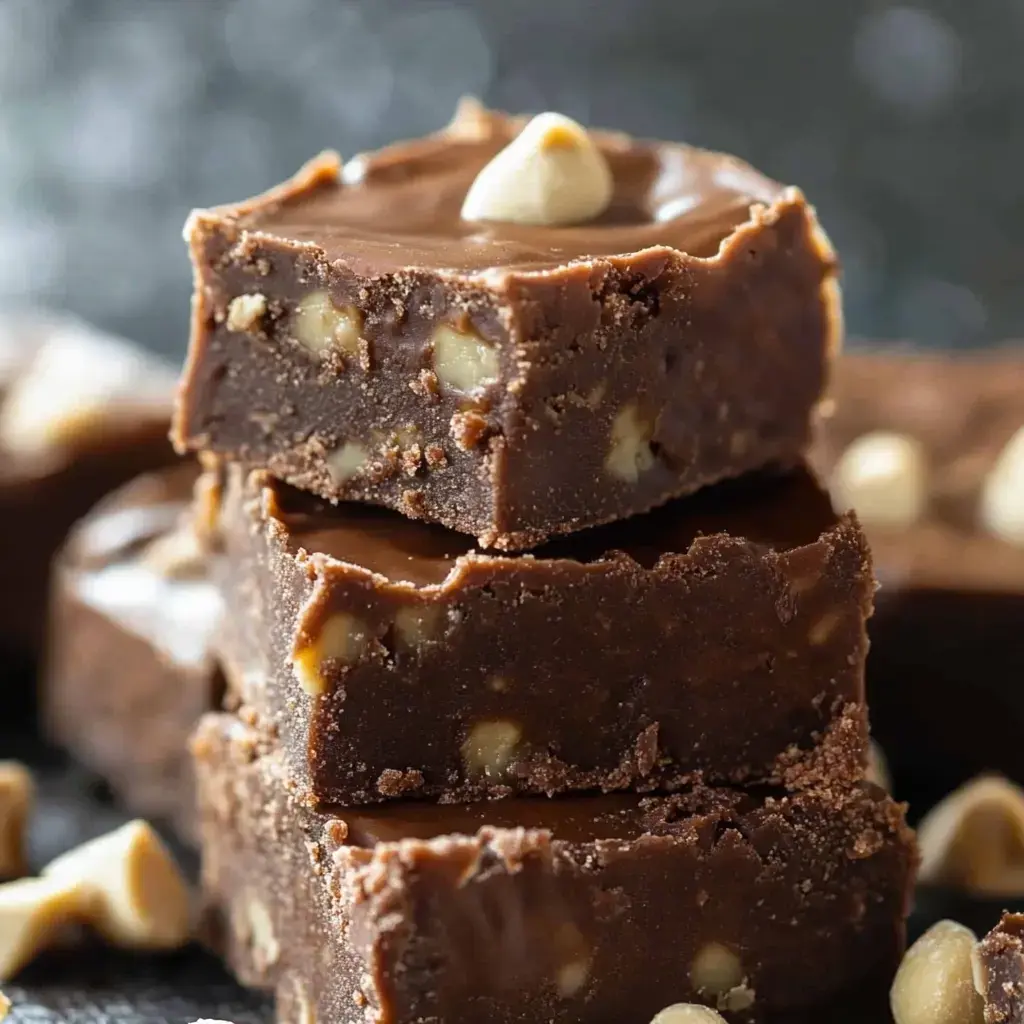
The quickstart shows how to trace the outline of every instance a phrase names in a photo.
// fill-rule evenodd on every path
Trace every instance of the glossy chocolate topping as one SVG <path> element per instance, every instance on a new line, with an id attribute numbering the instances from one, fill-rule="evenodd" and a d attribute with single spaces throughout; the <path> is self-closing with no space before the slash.
<path id="1" fill-rule="evenodd" d="M 637 141 L 619 133 L 592 132 L 612 171 L 615 191 L 609 208 L 592 223 L 567 227 L 544 227 L 464 221 L 459 214 L 467 192 L 480 170 L 518 134 L 526 120 L 465 106 L 448 128 L 423 139 L 395 144 L 373 153 L 356 156 L 341 171 L 336 157 L 327 153 L 312 163 L 287 187 L 238 208 L 244 226 L 323 247 L 329 260 L 342 259 L 359 272 L 422 266 L 472 272 L 496 268 L 519 271 L 547 270 L 577 259 L 625 254 L 664 245 L 693 256 L 711 257 L 736 227 L 748 220 L 752 203 L 770 204 L 781 197 L 784 188 L 737 158 L 680 144 Z"/>
<path id="2" fill-rule="evenodd" d="M 754 478 L 719 485 L 641 516 L 584 531 L 543 545 L 527 557 L 593 562 L 623 551 L 642 566 L 652 567 L 663 554 L 685 553 L 699 535 L 727 534 L 770 548 L 784 550 L 813 542 L 837 521 L 828 497 L 811 473 L 803 469 L 787 476 Z M 453 569 L 458 558 L 476 550 L 472 538 L 439 527 L 414 522 L 390 510 L 355 504 L 336 506 L 263 475 L 263 499 L 269 516 L 282 521 L 293 548 L 324 553 L 396 581 L 401 580 L 422 586 L 441 583 Z"/>

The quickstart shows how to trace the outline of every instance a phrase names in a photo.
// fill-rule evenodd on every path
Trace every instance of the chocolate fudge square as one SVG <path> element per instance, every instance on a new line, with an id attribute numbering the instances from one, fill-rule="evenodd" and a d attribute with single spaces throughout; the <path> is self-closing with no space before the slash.
<path id="1" fill-rule="evenodd" d="M 335 506 L 255 470 L 249 477 L 235 464 L 227 468 L 218 523 L 226 624 L 215 640 L 233 696 L 282 739 L 299 785 L 315 799 L 357 806 L 401 797 L 465 801 L 524 793 L 685 787 L 698 780 L 724 782 L 772 781 L 797 786 L 861 778 L 867 750 L 863 681 L 866 635 L 874 588 L 868 548 L 854 518 L 834 515 L 827 495 L 808 472 L 723 484 L 628 521 L 585 531 L 522 556 L 480 553 L 468 537 L 368 505 Z"/>
<path id="2" fill-rule="evenodd" d="M 772 464 L 793 465 L 807 447 L 811 420 L 842 332 L 835 256 L 804 197 L 730 156 L 598 131 L 588 137 L 611 172 L 610 201 L 599 217 L 567 227 L 464 219 L 460 211 L 475 178 L 523 129 L 524 121 L 465 105 L 447 130 L 342 163 L 330 153 L 317 158 L 281 187 L 239 205 L 194 212 L 185 228 L 196 275 L 192 335 L 173 431 L 178 450 L 210 450 L 330 499 L 372 502 L 472 535 L 484 547 L 524 550 L 558 534 L 628 517 L 714 482 Z"/>
<path id="3" fill-rule="evenodd" d="M 873 786 L 804 795 L 713 789 L 649 798 L 628 794 L 560 799 L 524 798 L 457 806 L 410 803 L 372 809 L 310 808 L 297 798 L 283 757 L 236 717 L 210 714 L 194 739 L 202 830 L 204 894 L 220 925 L 217 942 L 243 984 L 276 990 L 280 1020 L 364 1021 L 368 1024 L 477 1023 L 617 1024 L 648 1021 L 665 1006 L 690 1000 L 717 1005 L 734 1020 L 794 1019 L 787 1014 L 872 985 L 886 991 L 900 954 L 916 855 L 901 809 Z"/>
<path id="4" fill-rule="evenodd" d="M 873 729 L 885 750 L 898 785 L 937 799 L 980 771 L 997 770 L 1024 784 L 1024 751 L 1018 739 L 1024 726 L 1024 702 L 1018 682 L 1024 677 L 1024 648 L 1019 635 L 1024 616 L 1024 534 L 1013 538 L 1013 510 L 1024 516 L 1024 490 L 1006 500 L 1006 484 L 1014 479 L 1013 439 L 1024 426 L 1024 358 L 1018 345 L 968 355 L 941 355 L 881 348 L 849 353 L 837 362 L 832 392 L 836 407 L 822 425 L 817 461 L 841 508 L 856 507 L 870 542 L 880 586 L 869 631 L 868 691 Z M 1024 468 L 1018 468 L 1019 487 L 1024 488 Z"/>
<path id="5" fill-rule="evenodd" d="M 26 314 L 0 318 L 0 569 L 4 582 L 0 595 L 0 640 L 6 652 L 33 658 L 41 651 L 45 622 L 50 561 L 73 523 L 87 512 L 105 493 L 141 473 L 171 463 L 176 456 L 167 440 L 175 375 L 169 367 L 130 343 L 69 318 Z"/>
<path id="6" fill-rule="evenodd" d="M 210 641 L 222 618 L 222 602 L 209 574 L 209 556 L 198 542 L 189 510 L 198 468 L 184 464 L 136 479 L 109 497 L 76 526 L 55 564 L 49 631 L 49 652 L 43 686 L 47 731 L 82 763 L 101 775 L 131 812 L 170 823 L 183 838 L 196 840 L 195 798 L 188 739 L 202 713 L 220 706 L 223 683 Z"/>

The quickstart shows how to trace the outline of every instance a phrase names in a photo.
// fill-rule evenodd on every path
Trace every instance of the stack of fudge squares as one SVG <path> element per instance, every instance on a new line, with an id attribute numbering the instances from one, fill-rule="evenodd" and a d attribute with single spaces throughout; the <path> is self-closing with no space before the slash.
<path id="1" fill-rule="evenodd" d="M 900 955 L 917 854 L 901 808 L 867 779 L 866 626 L 875 591 L 868 546 L 854 515 L 838 513 L 803 458 L 843 332 L 835 256 L 804 197 L 729 156 L 585 129 L 556 114 L 514 119 L 466 101 L 446 130 L 348 161 L 325 153 L 280 187 L 239 205 L 194 213 L 185 229 L 196 272 L 191 344 L 178 396 L 173 439 L 200 460 L 122 490 L 79 529 L 63 565 L 92 584 L 134 579 L 134 633 L 175 651 L 165 670 L 188 678 L 192 701 L 173 710 L 180 723 L 200 715 L 188 762 L 173 743 L 153 742 L 153 759 L 181 782 L 169 811 L 200 843 L 210 935 L 242 983 L 274 991 L 282 1022 L 681 1024 L 697 1003 L 735 1020 L 771 1020 L 875 989 L 884 996 Z M 133 510 L 131 538 L 112 548 L 97 525 Z M 88 708 L 52 701 L 69 719 L 97 712 L 80 658 L 77 689 Z M 144 779 L 145 768 L 127 760 L 106 769 Z M 96 614 L 70 598 L 57 615 Z"/>

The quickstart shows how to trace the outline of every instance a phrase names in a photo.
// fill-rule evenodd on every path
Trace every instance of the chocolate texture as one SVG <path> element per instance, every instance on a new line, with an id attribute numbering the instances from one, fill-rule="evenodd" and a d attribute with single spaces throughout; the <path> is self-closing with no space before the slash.
<path id="1" fill-rule="evenodd" d="M 410 797 L 454 801 L 567 790 L 676 788 L 698 782 L 774 781 L 796 787 L 861 778 L 867 748 L 863 684 L 865 629 L 874 587 L 866 543 L 854 519 L 834 516 L 827 496 L 808 472 L 726 484 L 628 521 L 584 532 L 519 557 L 473 551 L 470 538 L 369 506 L 333 506 L 267 476 L 229 466 L 219 522 L 227 625 L 216 641 L 234 697 L 282 739 L 300 787 L 317 799 L 353 805 Z"/>
<path id="2" fill-rule="evenodd" d="M 666 1005 L 689 1000 L 719 1005 L 731 1020 L 769 1020 L 872 984 L 887 986 L 900 952 L 915 855 L 899 808 L 874 787 L 803 796 L 703 789 L 667 797 L 620 795 L 549 800 L 528 798 L 464 806 L 410 804 L 365 811 L 308 807 L 297 800 L 282 757 L 235 717 L 205 717 L 194 739 L 202 825 L 204 893 L 230 966 L 244 984 L 276 990 L 281 1020 L 356 1020 L 381 1024 L 560 1022 L 603 1024 L 649 1020 Z"/>
<path id="3" fill-rule="evenodd" d="M 201 714 L 219 706 L 223 687 L 219 667 L 211 651 L 211 639 L 221 620 L 222 602 L 210 578 L 207 554 L 198 546 L 188 508 L 198 470 L 186 464 L 138 478 L 111 495 L 76 526 L 55 564 L 49 634 L 49 654 L 44 682 L 45 716 L 51 736 L 107 781 L 124 804 L 135 813 L 173 824 L 180 836 L 195 840 L 195 799 L 187 739 Z"/>
<path id="4" fill-rule="evenodd" d="M 1005 912 L 1000 921 L 980 942 L 974 952 L 974 984 L 984 999 L 984 1024 L 1024 1024 L 1024 914 Z"/>
<path id="5" fill-rule="evenodd" d="M 835 255 L 802 194 L 769 180 L 735 158 L 676 144 L 641 142 L 610 132 L 591 133 L 611 169 L 614 193 L 606 211 L 589 223 L 557 227 L 462 220 L 459 209 L 477 174 L 521 129 L 524 121 L 469 106 L 441 133 L 357 157 L 343 168 L 330 153 L 311 162 L 292 180 L 253 201 L 192 214 L 186 229 L 196 280 L 191 343 L 174 425 L 178 449 L 203 449 L 257 467 L 328 499 L 372 502 L 473 535 L 484 548 L 527 549 L 554 535 L 628 517 L 714 482 L 773 464 L 794 465 L 807 447 L 811 421 L 842 333 Z"/>
<path id="6" fill-rule="evenodd" d="M 1024 704 L 1017 681 L 1024 677 L 1024 647 L 1018 638 L 1024 615 L 1024 549 L 987 526 L 983 498 L 988 481 L 1012 437 L 1024 424 L 1024 357 L 1010 347 L 969 356 L 933 355 L 898 349 L 851 352 L 837 362 L 833 384 L 834 411 L 822 422 L 815 461 L 842 501 L 849 490 L 839 478 L 850 471 L 850 452 L 859 439 L 877 432 L 903 440 L 905 452 L 885 469 L 885 487 L 858 503 L 855 487 L 843 503 L 856 505 L 871 546 L 880 588 L 869 629 L 871 644 L 867 681 L 873 732 L 881 742 L 898 785 L 936 800 L 975 774 L 994 769 L 1024 783 L 1024 752 L 1017 738 L 1024 727 Z M 899 514 L 886 520 L 885 491 L 904 495 Z"/>
<path id="7" fill-rule="evenodd" d="M 175 457 L 167 438 L 174 381 L 172 370 L 122 339 L 108 337 L 77 321 L 24 315 L 0 320 L 0 561 L 5 579 L 0 604 L 0 641 L 7 651 L 35 657 L 41 648 L 45 623 L 50 560 L 72 524 L 112 489 L 140 473 L 170 463 Z"/>

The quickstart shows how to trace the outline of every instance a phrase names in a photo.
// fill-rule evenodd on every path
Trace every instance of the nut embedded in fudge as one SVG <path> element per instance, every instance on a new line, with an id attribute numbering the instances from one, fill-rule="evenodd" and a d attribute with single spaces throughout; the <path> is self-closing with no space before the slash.
<path id="1" fill-rule="evenodd" d="M 181 837 L 195 840 L 195 809 L 187 738 L 202 713 L 218 706 L 222 683 L 210 644 L 221 621 L 222 600 L 208 574 L 210 554 L 200 549 L 189 507 L 198 470 L 190 463 L 140 477 L 111 495 L 76 526 L 55 565 L 49 629 L 49 653 L 43 687 L 47 726 L 52 737 L 105 779 L 133 812 L 173 823 Z"/>
<path id="2" fill-rule="evenodd" d="M 627 517 L 717 481 L 772 464 L 794 465 L 808 444 L 811 418 L 843 334 L 835 255 L 804 198 L 731 156 L 582 129 L 562 119 L 526 122 L 469 105 L 441 133 L 355 158 L 343 168 L 335 156 L 323 155 L 278 189 L 238 205 L 193 213 L 186 228 L 196 279 L 192 338 L 173 430 L 178 449 L 213 450 L 329 499 L 376 502 L 471 535 L 484 547 L 526 549 L 554 535 Z"/>
<path id="3" fill-rule="evenodd" d="M 227 625 L 215 642 L 233 695 L 282 739 L 299 785 L 317 799 L 351 805 L 401 798 L 472 800 L 515 793 L 674 788 L 698 781 L 841 785 L 862 778 L 867 752 L 863 679 L 865 627 L 874 587 L 867 547 L 854 519 L 834 516 L 828 497 L 807 471 L 719 485 L 641 516 L 553 542 L 529 556 L 489 555 L 472 550 L 471 538 L 370 506 L 333 506 L 266 475 L 229 466 L 218 527 Z"/>
<path id="4" fill-rule="evenodd" d="M 294 792 L 282 754 L 231 715 L 209 715 L 194 739 L 202 825 L 204 892 L 229 962 L 244 983 L 276 990 L 282 1020 L 358 1020 L 383 1024 L 411 1024 L 415 1021 L 604 1024 L 650 1020 L 663 1008 L 685 1001 L 717 1005 L 733 1019 L 760 1020 L 874 986 L 884 993 L 900 955 L 914 859 L 913 844 L 898 807 L 873 786 L 805 796 L 709 789 L 656 798 L 625 794 L 560 799 L 526 798 L 458 806 L 415 803 L 360 811 L 308 806 Z"/>
<path id="5" fill-rule="evenodd" d="M 1024 543 L 1013 541 L 1013 512 L 1024 508 L 1024 446 L 1015 440 L 1024 425 L 1024 355 L 1010 346 L 967 355 L 941 355 L 881 348 L 849 352 L 836 362 L 831 389 L 835 409 L 821 423 L 814 459 L 841 510 L 854 506 L 867 533 L 881 586 L 869 630 L 871 641 L 867 683 L 873 730 L 889 757 L 898 785 L 936 800 L 978 772 L 997 770 L 1024 784 L 1024 749 L 1018 739 L 1024 727 L 1024 703 L 1019 682 L 1024 676 L 1024 650 L 1019 629 L 1024 617 Z"/>
<path id="6" fill-rule="evenodd" d="M 0 317 L 0 560 L 5 575 L 0 608 L 0 642 L 7 650 L 35 656 L 42 642 L 51 558 L 73 523 L 109 491 L 138 474 L 170 463 L 175 457 L 167 438 L 174 384 L 173 370 L 125 340 L 104 334 L 74 319 L 25 316 Z"/>

